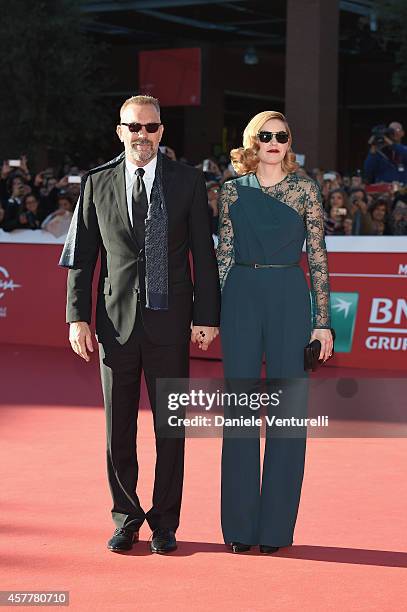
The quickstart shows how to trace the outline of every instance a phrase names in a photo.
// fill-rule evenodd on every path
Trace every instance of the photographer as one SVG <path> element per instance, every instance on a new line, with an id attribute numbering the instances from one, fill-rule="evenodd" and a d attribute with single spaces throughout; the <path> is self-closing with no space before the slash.
<path id="1" fill-rule="evenodd" d="M 54 211 L 57 207 L 58 189 L 57 185 L 58 183 L 56 178 L 54 178 L 52 169 L 49 168 L 44 171 L 37 173 L 34 179 L 33 186 L 33 193 L 39 200 L 42 211 L 47 215 Z"/>
<path id="2" fill-rule="evenodd" d="M 10 176 L 5 183 L 5 191 L 6 195 L 3 200 L 6 210 L 16 208 L 21 205 L 22 200 L 25 194 L 25 186 L 20 176 Z"/>
<path id="3" fill-rule="evenodd" d="M 394 204 L 389 223 L 391 230 L 392 235 L 405 236 L 407 235 L 407 196 L 399 194 Z"/>
<path id="4" fill-rule="evenodd" d="M 387 205 L 386 201 L 380 198 L 378 198 L 373 204 L 369 210 L 369 213 L 372 219 L 372 235 L 391 235 L 392 233 L 391 229 L 389 225 Z"/>
<path id="5" fill-rule="evenodd" d="M 349 187 L 351 190 L 356 188 L 363 189 L 363 180 L 362 175 L 360 169 L 356 169 L 358 170 L 353 171 L 350 178 L 350 185 Z"/>
<path id="6" fill-rule="evenodd" d="M 15 215 L 11 216 L 6 215 L 6 218 L 3 224 L 4 231 L 11 231 L 15 229 L 39 229 L 43 220 L 43 214 L 39 206 L 39 202 L 37 198 L 34 194 L 29 193 L 25 196 L 19 209 Z"/>
<path id="7" fill-rule="evenodd" d="M 368 202 L 367 195 L 364 189 L 360 188 L 351 189 L 349 200 L 350 200 L 350 215 L 353 221 L 353 227 L 352 231 L 353 235 L 371 235 L 373 231 L 372 219 L 368 211 Z"/>
<path id="8" fill-rule="evenodd" d="M 51 233 L 56 237 L 59 237 L 67 234 L 73 214 L 74 206 L 73 202 L 69 194 L 66 192 L 60 194 L 57 199 L 57 209 L 46 216 L 40 228 Z"/>
<path id="9" fill-rule="evenodd" d="M 349 217 L 349 212 L 347 207 L 347 203 L 345 199 L 346 195 L 339 190 L 335 190 L 330 195 L 327 202 L 324 218 L 324 227 L 326 235 L 344 235 L 345 233 L 344 222 L 345 218 Z"/>
<path id="10" fill-rule="evenodd" d="M 389 128 L 384 125 L 377 125 L 372 130 L 372 134 L 368 142 L 370 146 L 370 150 L 364 164 L 364 171 L 367 183 L 388 182 L 396 181 L 403 184 L 407 183 L 407 147 L 396 142 L 397 136 L 393 128 Z"/>

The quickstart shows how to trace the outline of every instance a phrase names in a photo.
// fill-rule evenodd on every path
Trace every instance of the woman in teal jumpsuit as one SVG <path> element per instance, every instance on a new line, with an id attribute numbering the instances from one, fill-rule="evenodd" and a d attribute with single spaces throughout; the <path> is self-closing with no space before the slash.
<path id="1" fill-rule="evenodd" d="M 221 336 L 225 379 L 259 379 L 264 354 L 268 378 L 298 379 L 307 377 L 304 367 L 304 347 L 311 339 L 318 338 L 321 342 L 320 358 L 326 360 L 332 352 L 332 339 L 330 328 L 329 281 L 323 223 L 323 210 L 319 187 L 312 179 L 296 173 L 295 157 L 291 150 L 291 134 L 285 116 L 272 110 L 255 115 L 244 132 L 243 147 L 232 151 L 232 162 L 240 177 L 224 183 L 220 195 L 218 263 L 222 291 Z M 269 553 L 292 544 L 300 497 L 304 468 L 306 436 L 266 438 L 262 478 L 260 483 L 260 468 L 259 435 L 244 438 L 224 434 L 222 453 L 222 527 L 225 543 L 232 545 L 233 552 L 245 552 L 258 543 L 262 552 Z M 303 272 L 299 265 L 304 239 L 306 243 L 311 282 L 312 316 L 309 289 Z"/>

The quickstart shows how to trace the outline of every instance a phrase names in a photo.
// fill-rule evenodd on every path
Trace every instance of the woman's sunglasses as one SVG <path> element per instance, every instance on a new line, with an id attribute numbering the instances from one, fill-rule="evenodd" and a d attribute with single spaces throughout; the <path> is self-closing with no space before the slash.
<path id="1" fill-rule="evenodd" d="M 129 131 L 133 133 L 141 131 L 142 127 L 145 127 L 147 132 L 150 133 L 156 133 L 161 125 L 163 124 L 159 123 L 150 123 L 146 124 L 136 123 L 129 123 L 121 122 L 120 126 L 121 125 L 124 125 L 128 127 Z"/>
<path id="2" fill-rule="evenodd" d="M 273 132 L 265 131 L 262 131 L 258 132 L 257 136 L 262 143 L 268 143 L 272 140 L 273 136 L 274 134 L 278 143 L 283 144 L 287 143 L 289 139 L 289 134 L 285 131 Z"/>

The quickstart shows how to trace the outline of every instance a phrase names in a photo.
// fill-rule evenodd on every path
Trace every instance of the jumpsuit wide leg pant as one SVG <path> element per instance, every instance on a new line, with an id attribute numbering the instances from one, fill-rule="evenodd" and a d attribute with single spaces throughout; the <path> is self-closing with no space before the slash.
<path id="1" fill-rule="evenodd" d="M 304 346 L 309 342 L 311 331 L 311 309 L 308 285 L 300 267 L 257 269 L 234 266 L 230 271 L 223 291 L 222 302 L 221 337 L 225 379 L 259 379 L 264 354 L 268 379 L 283 378 L 295 382 L 302 378 L 299 392 L 287 395 L 296 405 L 289 408 L 290 415 L 307 416 L 307 375 L 304 371 L 303 358 Z M 300 437 L 266 437 L 262 477 L 260 479 L 260 433 L 255 437 L 240 437 L 224 430 L 222 453 L 221 506 L 222 529 L 225 543 L 238 542 L 254 545 L 287 546 L 292 544 L 303 479 L 306 444 L 306 429 Z M 284 402 L 281 409 L 284 414 Z"/>

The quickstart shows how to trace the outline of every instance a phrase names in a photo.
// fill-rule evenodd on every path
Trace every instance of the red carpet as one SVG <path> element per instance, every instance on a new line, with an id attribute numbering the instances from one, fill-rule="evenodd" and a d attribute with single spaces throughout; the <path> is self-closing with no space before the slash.
<path id="1" fill-rule="evenodd" d="M 120 611 L 142 611 L 172 608 L 177 610 L 290 611 L 391 611 L 407 609 L 407 486 L 407 445 L 404 438 L 309 439 L 302 497 L 293 547 L 283 549 L 269 558 L 254 552 L 239 556 L 228 553 L 222 542 L 219 520 L 220 439 L 188 439 L 187 443 L 185 484 L 181 525 L 177 533 L 180 549 L 169 557 L 150 555 L 147 542 L 151 532 L 143 526 L 140 543 L 127 555 L 114 555 L 104 546 L 111 533 L 110 496 L 105 475 L 104 416 L 101 408 L 96 362 L 87 366 L 65 350 L 2 346 L 0 362 L 1 382 L 1 433 L 0 462 L 2 475 L 1 502 L 1 589 L 30 590 L 69 590 L 71 610 Z M 140 498 L 149 509 L 154 460 L 154 445 L 150 410 L 140 410 L 139 423 Z M 219 363 L 192 361 L 192 376 L 220 376 Z"/>

